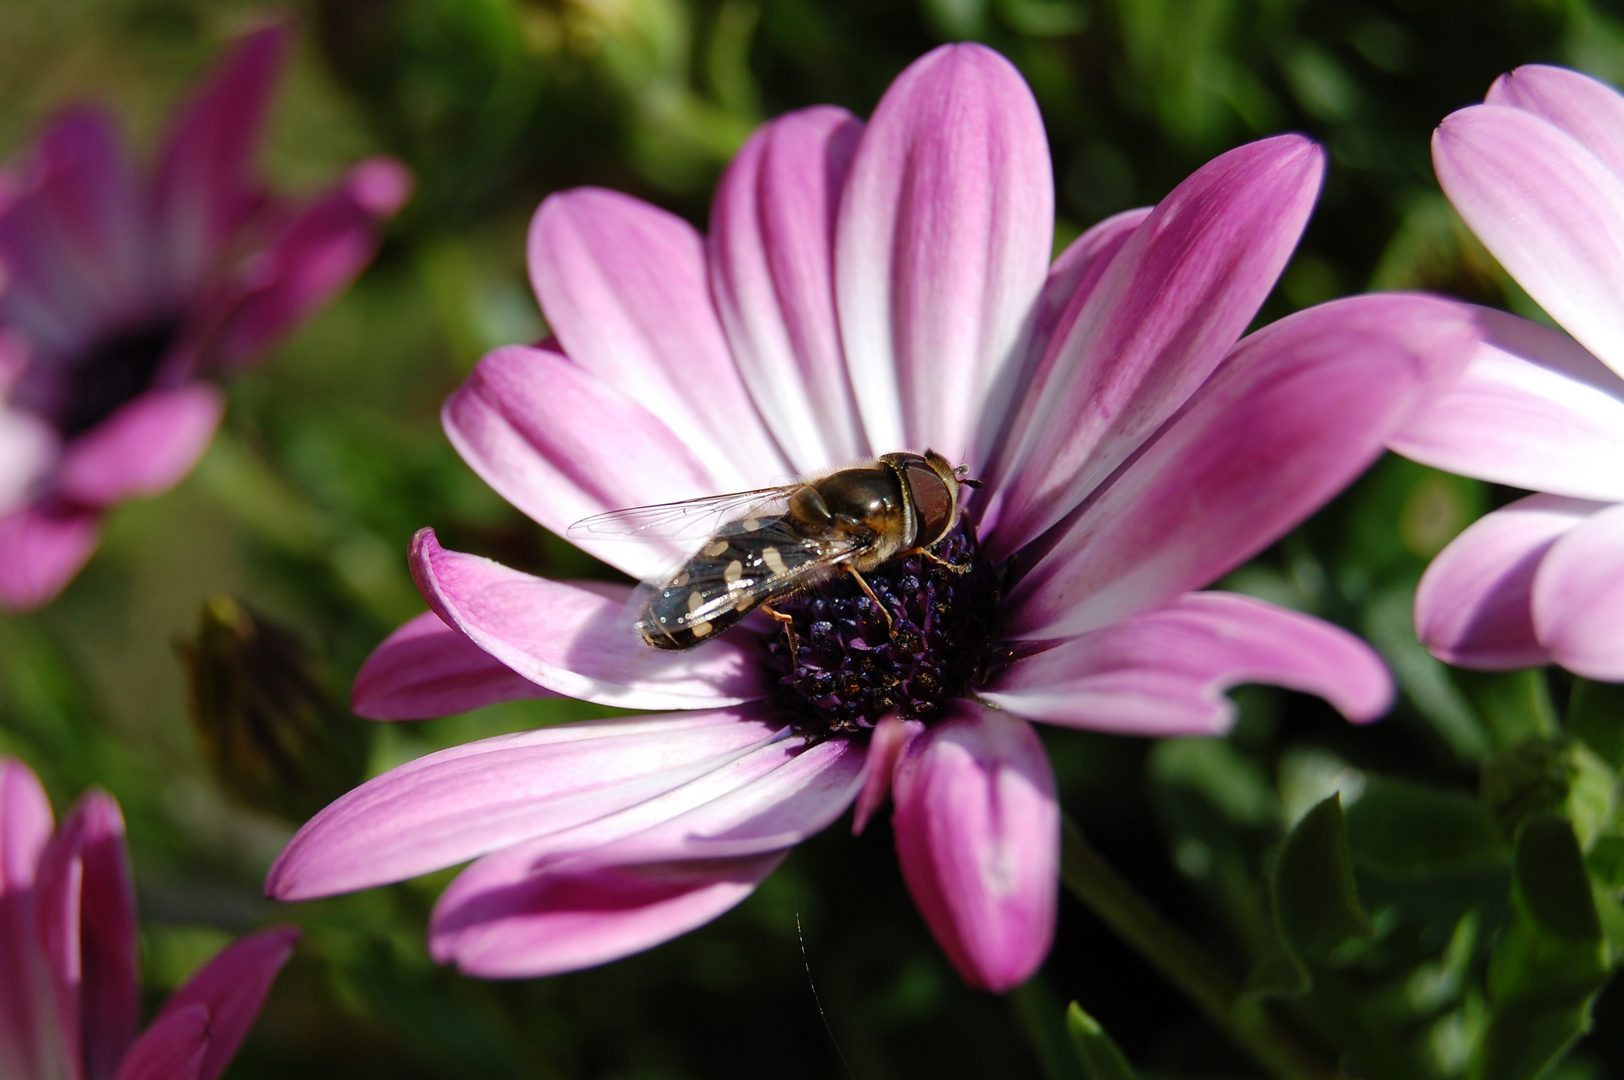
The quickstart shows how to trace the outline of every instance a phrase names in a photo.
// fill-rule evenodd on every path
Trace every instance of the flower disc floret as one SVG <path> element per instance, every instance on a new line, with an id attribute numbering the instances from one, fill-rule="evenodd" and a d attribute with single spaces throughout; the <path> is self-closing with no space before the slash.
<path id="1" fill-rule="evenodd" d="M 884 716 L 928 720 L 940 715 L 949 700 L 967 693 L 990 653 L 1000 591 L 994 569 L 981 557 L 972 529 L 962 525 L 929 552 L 897 558 L 863 575 L 880 606 L 848 575 L 773 603 L 774 609 L 787 619 L 783 631 L 768 639 L 766 666 L 776 679 L 772 700 L 784 708 L 793 727 L 810 736 L 866 732 Z"/>

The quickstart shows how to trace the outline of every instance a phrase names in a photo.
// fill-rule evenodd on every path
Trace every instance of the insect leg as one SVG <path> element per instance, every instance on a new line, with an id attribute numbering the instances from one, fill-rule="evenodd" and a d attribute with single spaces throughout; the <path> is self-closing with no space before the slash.
<path id="1" fill-rule="evenodd" d="M 890 612 L 877 596 L 858 570 L 854 567 L 847 566 L 847 571 L 856 581 L 862 590 L 874 603 L 885 618 L 889 629 L 894 629 L 894 620 Z"/>
<path id="2" fill-rule="evenodd" d="M 783 626 L 790 650 L 792 666 L 798 666 L 798 645 L 794 627 L 794 620 L 792 616 L 778 611 L 768 603 L 760 603 L 758 609 Z"/>
<path id="3" fill-rule="evenodd" d="M 956 574 L 966 574 L 971 568 L 971 564 L 967 563 L 961 565 L 944 559 L 925 548 L 916 547 L 900 554 L 904 556 L 918 555 Z"/>

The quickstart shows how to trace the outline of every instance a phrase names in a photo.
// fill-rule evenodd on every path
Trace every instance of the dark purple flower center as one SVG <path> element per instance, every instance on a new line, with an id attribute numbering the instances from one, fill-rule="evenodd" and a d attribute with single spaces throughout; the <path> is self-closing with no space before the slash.
<path id="1" fill-rule="evenodd" d="M 896 559 L 862 575 L 890 617 L 889 621 L 850 574 L 842 574 L 827 584 L 772 602 L 772 607 L 791 621 L 768 639 L 768 667 L 778 676 L 774 700 L 797 718 L 794 724 L 808 736 L 863 732 L 888 713 L 927 720 L 939 713 L 951 698 L 962 696 L 988 659 L 1000 591 L 996 572 L 980 555 L 972 530 L 960 526 L 931 551 L 949 567 L 919 554 Z"/>
<path id="2" fill-rule="evenodd" d="M 67 385 L 56 420 L 57 426 L 64 438 L 71 438 L 94 428 L 120 407 L 151 387 L 160 364 L 174 340 L 178 327 L 176 320 L 166 319 L 124 329 L 107 335 L 73 360 L 68 370 Z"/>

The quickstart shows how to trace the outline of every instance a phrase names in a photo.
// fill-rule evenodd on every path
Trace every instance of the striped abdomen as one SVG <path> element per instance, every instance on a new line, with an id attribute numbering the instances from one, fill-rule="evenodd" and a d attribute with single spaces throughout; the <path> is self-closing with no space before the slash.
<path id="1" fill-rule="evenodd" d="M 855 539 L 808 539 L 797 534 L 783 516 L 764 519 L 749 519 L 724 526 L 645 607 L 637 623 L 640 634 L 651 645 L 665 649 L 690 648 L 736 624 L 763 601 L 824 581 L 838 571 L 846 556 L 862 549 Z"/>

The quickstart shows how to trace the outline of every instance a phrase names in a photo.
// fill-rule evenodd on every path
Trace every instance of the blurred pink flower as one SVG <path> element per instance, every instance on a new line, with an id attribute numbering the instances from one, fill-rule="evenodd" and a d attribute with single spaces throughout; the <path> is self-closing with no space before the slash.
<path id="1" fill-rule="evenodd" d="M 1566 69 L 1533 64 L 1496 80 L 1484 103 L 1448 116 L 1433 136 L 1434 163 L 1444 191 L 1466 222 L 1518 283 L 1573 336 L 1500 312 L 1482 312 L 1485 339 L 1458 382 L 1418 416 L 1391 445 L 1401 453 L 1439 468 L 1537 492 L 1481 518 L 1448 546 L 1423 575 L 1416 601 L 1417 632 L 1435 655 L 1451 663 L 1492 670 L 1555 663 L 1593 679 L 1624 681 L 1624 113 L 1624 96 L 1595 80 Z"/>
<path id="2" fill-rule="evenodd" d="M 172 995 L 143 1034 L 137 1035 L 140 1007 L 136 914 L 121 813 L 114 799 L 99 791 L 86 794 L 54 834 L 51 808 L 35 775 L 22 762 L 0 757 L 0 1075 L 10 1080 L 213 1080 L 222 1074 L 255 1020 L 273 980 L 292 952 L 299 931 L 285 927 L 262 931 L 229 946 Z"/>
<path id="3" fill-rule="evenodd" d="M 963 578 L 911 556 L 867 575 L 897 621 L 891 635 L 848 582 L 780 603 L 803 612 L 798 659 L 769 623 L 748 624 L 686 653 L 649 649 L 630 628 L 627 587 L 544 580 L 441 547 L 429 529 L 412 543 L 413 572 L 433 609 L 386 640 L 358 676 L 354 704 L 365 716 L 401 720 L 550 692 L 621 707 L 685 712 L 566 725 L 461 746 L 408 763 L 339 799 L 297 834 L 269 874 L 269 893 L 290 900 L 360 889 L 475 860 L 440 898 L 429 933 L 433 955 L 480 976 L 532 976 L 599 964 L 668 940 L 738 904 L 801 841 L 856 805 L 854 832 L 891 796 L 900 867 L 928 925 L 966 981 L 1000 991 L 1024 981 L 1044 959 L 1054 930 L 1060 831 L 1054 779 L 1032 721 L 1146 735 L 1222 733 L 1233 719 L 1224 687 L 1262 680 L 1321 694 L 1357 721 L 1382 714 L 1391 696 L 1387 672 L 1364 643 L 1320 621 L 1232 593 L 1194 592 L 1269 544 L 1363 470 L 1434 380 L 1453 373 L 1475 332 L 1460 306 L 1418 296 L 1363 297 L 1291 316 L 1239 342 L 1297 242 L 1319 188 L 1324 156 L 1308 139 L 1289 135 L 1248 145 L 1210 162 L 1157 205 L 1102 221 L 1051 264 L 1052 172 L 1038 107 L 1014 67 L 992 50 L 964 44 L 937 49 L 902 73 L 866 125 L 836 107 L 792 112 L 757 131 L 721 180 L 708 239 L 674 216 L 612 191 L 570 190 L 542 203 L 529 233 L 531 278 L 557 343 L 495 350 L 448 401 L 442 417 L 454 446 L 488 483 L 549 530 L 608 509 L 763 486 L 898 449 L 936 449 L 986 482 L 961 530 L 942 545 L 976 564 Z M 589 539 L 581 546 L 632 576 L 651 577 L 675 553 Z"/>
<path id="4" fill-rule="evenodd" d="M 271 198 L 251 167 L 290 33 L 278 24 L 249 35 L 179 113 L 151 178 L 141 177 L 124 156 L 109 118 L 87 107 L 68 111 L 0 181 L 0 609 L 25 609 L 49 602 L 74 576 L 97 545 L 101 515 L 119 500 L 164 492 L 191 470 L 211 439 L 223 412 L 223 396 L 208 379 L 245 366 L 353 279 L 375 251 L 377 224 L 397 211 L 409 192 L 409 174 L 389 158 L 364 161 L 331 191 L 299 206 Z"/>

